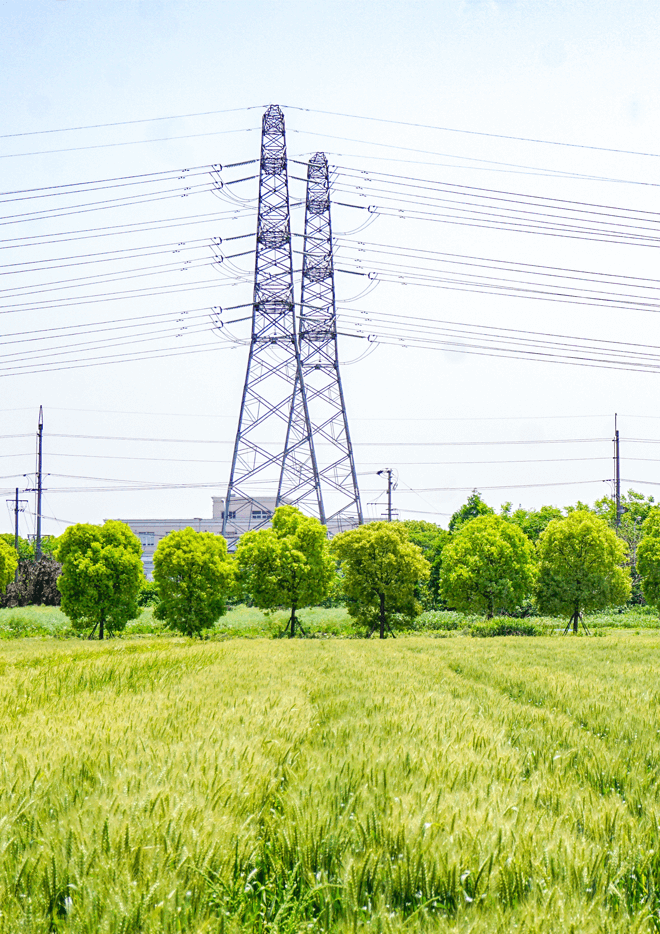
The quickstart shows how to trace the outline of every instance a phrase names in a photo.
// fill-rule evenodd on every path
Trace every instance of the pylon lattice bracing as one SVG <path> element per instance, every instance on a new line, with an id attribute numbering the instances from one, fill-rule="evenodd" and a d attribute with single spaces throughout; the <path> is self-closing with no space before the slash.
<path id="1" fill-rule="evenodd" d="M 311 512 L 317 501 L 320 519 L 334 533 L 362 522 L 362 510 L 339 367 L 338 352 L 328 163 L 324 153 L 315 153 L 308 166 L 301 298 L 298 335 L 301 365 L 300 377 L 295 381 L 287 439 L 282 465 L 282 475 L 278 496 Z"/>
<path id="2" fill-rule="evenodd" d="M 272 104 L 263 116 L 251 343 L 227 494 L 223 512 L 223 533 L 231 549 L 245 527 L 256 528 L 267 525 L 271 517 L 275 493 L 280 482 L 286 434 L 289 423 L 293 389 L 300 376 L 300 359 L 295 322 L 294 296 L 286 147 L 284 119 L 280 108 Z"/>

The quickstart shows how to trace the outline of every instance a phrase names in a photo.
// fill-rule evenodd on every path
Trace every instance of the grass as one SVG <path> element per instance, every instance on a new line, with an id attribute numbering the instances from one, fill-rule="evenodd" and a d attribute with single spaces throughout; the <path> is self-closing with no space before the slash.
<path id="1" fill-rule="evenodd" d="M 482 617 L 450 611 L 427 611 L 415 620 L 411 632 L 421 634 L 482 636 L 516 634 L 524 635 L 551 634 L 563 630 L 566 620 L 547 617 L 534 617 L 520 620 L 503 617 L 487 623 Z M 38 606 L 0 609 L 0 640 L 24 637 L 68 637 L 73 635 L 68 619 L 58 608 Z M 284 629 L 289 614 L 284 610 L 268 615 L 257 609 L 241 605 L 230 609 L 207 635 L 214 639 L 241 638 L 276 638 Z M 299 616 L 308 635 L 314 637 L 360 637 L 364 635 L 363 629 L 355 626 L 344 607 L 325 608 L 315 607 L 301 611 Z M 590 629 L 602 632 L 625 629 L 660 629 L 660 619 L 656 610 L 650 607 L 630 607 L 621 612 L 615 609 L 587 616 L 585 620 Z M 139 617 L 127 625 L 124 636 L 151 635 L 171 635 L 153 615 L 153 606 L 143 609 Z"/>
<path id="2" fill-rule="evenodd" d="M 104 643 L 70 640 L 19 639 L 0 643 L 0 932 L 95 934 L 351 931 L 407 932 L 625 934 L 660 930 L 660 633 L 619 630 L 602 639 L 555 638 L 440 639 L 418 634 L 389 641 L 237 639 L 196 643 L 173 637 L 128 638 Z M 246 610 L 240 613 L 245 629 L 253 625 Z"/>

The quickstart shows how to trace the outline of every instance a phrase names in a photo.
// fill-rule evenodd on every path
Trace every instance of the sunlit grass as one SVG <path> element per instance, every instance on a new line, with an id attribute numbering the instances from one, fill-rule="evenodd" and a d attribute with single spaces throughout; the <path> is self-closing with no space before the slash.
<path id="1" fill-rule="evenodd" d="M 415 635 L 394 641 L 237 639 L 196 643 L 172 636 L 95 642 L 20 639 L 0 644 L 0 729 L 2 733 L 0 800 L 0 932 L 147 932 L 425 930 L 465 932 L 629 932 L 658 930 L 660 900 L 660 636 L 623 632 L 600 639 L 439 639 Z"/>
<path id="2" fill-rule="evenodd" d="M 69 621 L 59 608 L 35 606 L 18 608 L 0 609 L 0 639 L 42 636 L 68 637 L 73 635 Z M 257 608 L 241 605 L 232 608 L 205 635 L 210 638 L 223 639 L 236 637 L 249 638 L 276 638 L 284 631 L 289 611 L 277 611 L 273 614 L 266 614 Z M 313 637 L 362 637 L 365 631 L 356 625 L 344 607 L 314 607 L 299 612 L 306 634 Z M 482 616 L 473 616 L 452 611 L 426 611 L 414 622 L 410 632 L 461 635 L 468 636 L 487 626 Z M 621 612 L 617 609 L 587 616 L 585 620 L 590 629 L 598 631 L 628 629 L 660 629 L 660 621 L 657 611 L 649 607 L 631 607 Z M 124 637 L 140 635 L 158 635 L 171 637 L 163 623 L 154 618 L 153 607 L 146 607 L 138 618 L 127 625 Z M 523 630 L 530 627 L 547 634 L 560 633 L 565 627 L 567 621 L 549 617 L 533 617 L 523 620 L 499 618 L 495 622 Z"/>

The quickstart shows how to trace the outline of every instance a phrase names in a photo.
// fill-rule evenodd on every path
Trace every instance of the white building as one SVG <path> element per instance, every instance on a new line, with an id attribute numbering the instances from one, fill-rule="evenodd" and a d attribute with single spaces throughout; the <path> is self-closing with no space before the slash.
<path id="1" fill-rule="evenodd" d="M 172 531 L 190 527 L 199 532 L 210 532 L 214 534 L 222 534 L 225 503 L 225 497 L 212 496 L 213 514 L 211 519 L 198 518 L 186 519 L 122 519 L 140 540 L 143 550 L 142 559 L 146 576 L 150 581 L 153 576 L 153 555 L 159 541 Z M 254 528 L 269 528 L 275 508 L 276 496 L 264 496 L 258 500 L 240 497 L 232 498 L 230 510 L 227 519 L 226 538 L 230 541 L 234 541 L 247 531 Z M 344 517 L 340 526 L 333 522 L 328 523 L 328 533 L 330 537 L 339 532 L 357 526 L 357 517 Z"/>

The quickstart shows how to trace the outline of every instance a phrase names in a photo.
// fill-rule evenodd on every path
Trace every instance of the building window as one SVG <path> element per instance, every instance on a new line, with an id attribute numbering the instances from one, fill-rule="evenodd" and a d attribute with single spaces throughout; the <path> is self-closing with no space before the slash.
<path id="1" fill-rule="evenodd" d="M 155 541 L 155 532 L 137 532 L 137 537 L 138 537 L 143 548 L 148 547 L 154 547 Z"/>
<path id="2" fill-rule="evenodd" d="M 227 514 L 227 518 L 230 519 L 235 519 L 236 517 L 236 511 L 229 511 Z M 221 518 L 223 518 L 224 520 L 225 514 L 224 509 L 221 513 Z"/>
<path id="3" fill-rule="evenodd" d="M 266 510 L 252 510 L 251 516 L 253 520 L 266 520 L 272 517 L 270 512 Z"/>

